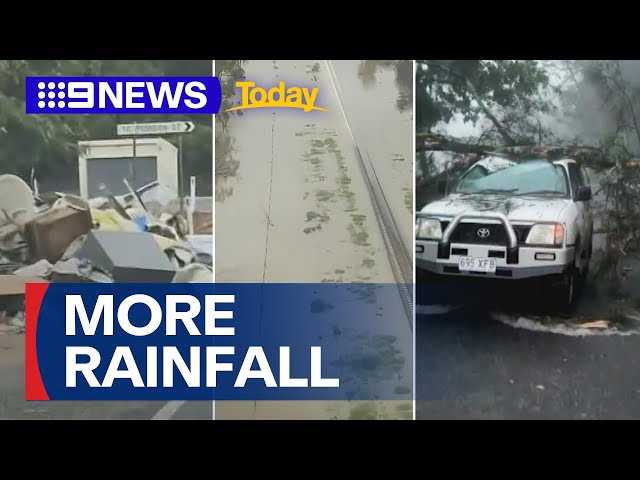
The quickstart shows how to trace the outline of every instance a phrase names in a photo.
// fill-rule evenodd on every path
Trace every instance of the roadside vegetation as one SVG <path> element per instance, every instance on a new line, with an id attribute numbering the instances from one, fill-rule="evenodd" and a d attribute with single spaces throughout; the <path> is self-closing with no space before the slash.
<path id="1" fill-rule="evenodd" d="M 215 118 L 215 167 L 216 177 L 215 194 L 216 202 L 222 202 L 233 193 L 233 189 L 228 180 L 236 175 L 240 164 L 234 157 L 234 140 L 228 131 L 228 122 L 231 115 L 239 114 L 243 112 L 226 112 L 232 105 L 235 95 L 235 84 L 245 76 L 243 66 L 246 60 L 216 60 L 216 76 L 220 79 L 222 92 L 222 103 L 219 114 Z"/>
<path id="2" fill-rule="evenodd" d="M 25 76 L 211 76 L 213 63 L 209 60 L 0 60 L 0 157 L 1 173 L 14 173 L 28 180 L 33 168 L 39 178 L 46 177 L 60 171 L 76 171 L 78 141 L 115 138 L 117 124 L 133 122 L 154 122 L 187 119 L 197 123 L 194 132 L 184 137 L 184 165 L 186 176 L 211 173 L 212 137 L 211 115 L 26 115 L 25 110 Z"/>

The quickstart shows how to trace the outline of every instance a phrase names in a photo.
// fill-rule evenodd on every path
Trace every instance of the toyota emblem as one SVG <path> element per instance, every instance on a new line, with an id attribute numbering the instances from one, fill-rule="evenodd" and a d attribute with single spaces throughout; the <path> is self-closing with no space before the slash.
<path id="1" fill-rule="evenodd" d="M 489 234 L 491 233 L 489 228 L 481 228 L 477 230 L 477 235 L 481 238 L 485 238 L 491 235 Z"/>

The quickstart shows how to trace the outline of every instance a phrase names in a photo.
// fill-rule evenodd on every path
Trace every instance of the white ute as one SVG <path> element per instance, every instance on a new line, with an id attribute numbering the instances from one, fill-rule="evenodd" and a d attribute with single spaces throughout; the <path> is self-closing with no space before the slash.
<path id="1" fill-rule="evenodd" d="M 516 162 L 502 157 L 490 156 L 478 161 L 464 173 L 451 193 L 442 199 L 426 205 L 416 216 L 415 232 L 416 240 L 416 266 L 419 279 L 430 274 L 515 280 L 522 279 L 540 279 L 544 285 L 553 288 L 561 307 L 568 308 L 575 302 L 579 285 L 586 275 L 592 251 L 593 226 L 590 203 L 592 194 L 586 172 L 572 159 L 551 160 L 535 159 Z"/>

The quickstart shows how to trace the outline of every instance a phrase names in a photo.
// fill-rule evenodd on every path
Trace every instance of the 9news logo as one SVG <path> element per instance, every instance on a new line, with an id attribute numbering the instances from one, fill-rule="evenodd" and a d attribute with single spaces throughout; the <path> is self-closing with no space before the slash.
<path id="1" fill-rule="evenodd" d="M 218 78 L 214 77 L 26 77 L 26 114 L 215 114 L 219 111 L 221 100 L 221 88 Z"/>
<path id="2" fill-rule="evenodd" d="M 52 81 L 47 83 L 42 81 L 38 83 L 39 94 L 38 95 L 39 100 L 38 103 L 38 108 L 43 109 L 47 106 L 52 109 L 56 107 L 56 99 L 59 99 L 57 106 L 60 108 L 65 108 L 66 104 L 64 100 L 66 96 L 65 90 L 66 84 L 63 82 L 56 83 Z M 56 85 L 58 90 L 56 92 Z M 44 90 L 48 89 L 48 91 Z"/>

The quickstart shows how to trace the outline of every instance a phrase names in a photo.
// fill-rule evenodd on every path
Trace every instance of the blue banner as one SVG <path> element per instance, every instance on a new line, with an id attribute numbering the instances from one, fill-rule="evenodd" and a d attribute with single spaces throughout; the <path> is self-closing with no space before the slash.
<path id="1" fill-rule="evenodd" d="M 29 284 L 27 288 L 27 323 L 26 340 L 27 400 L 39 400 L 410 400 L 412 396 L 413 343 L 410 325 L 396 284 L 61 284 Z"/>
<path id="2" fill-rule="evenodd" d="M 221 86 L 217 77 L 159 77 L 26 77 L 26 100 L 26 114 L 218 114 L 221 102 Z"/>

